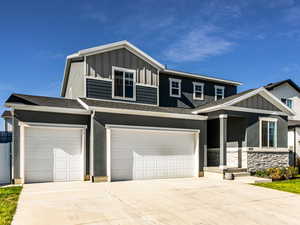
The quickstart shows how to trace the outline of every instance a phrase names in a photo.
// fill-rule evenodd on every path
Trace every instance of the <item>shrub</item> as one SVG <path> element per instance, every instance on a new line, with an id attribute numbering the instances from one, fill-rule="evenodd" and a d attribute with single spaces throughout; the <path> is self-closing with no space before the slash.
<path id="1" fill-rule="evenodd" d="M 265 170 L 260 170 L 256 171 L 255 175 L 261 177 L 268 177 L 272 179 L 273 180 L 281 180 L 295 178 L 298 173 L 298 168 L 294 167 L 286 167 L 288 168 L 283 167 L 281 168 L 269 168 Z"/>

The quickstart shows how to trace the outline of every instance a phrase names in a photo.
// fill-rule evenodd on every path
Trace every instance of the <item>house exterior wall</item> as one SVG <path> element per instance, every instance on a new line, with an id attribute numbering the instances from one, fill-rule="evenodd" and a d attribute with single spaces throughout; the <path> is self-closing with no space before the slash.
<path id="1" fill-rule="evenodd" d="M 84 89 L 84 78 L 85 80 L 84 73 L 84 63 L 83 61 L 79 61 L 77 62 L 71 62 L 70 68 L 69 71 L 69 76 L 67 85 L 66 90 L 65 97 L 68 98 L 75 99 L 78 97 L 83 97 L 85 96 Z"/>
<path id="2" fill-rule="evenodd" d="M 293 101 L 293 105 L 292 109 L 293 109 L 296 115 L 289 118 L 289 119 L 294 120 L 300 120 L 300 93 L 293 88 L 293 87 L 286 83 L 284 84 L 279 86 L 269 91 L 274 95 L 280 100 L 283 98 L 291 99 Z"/>
<path id="3" fill-rule="evenodd" d="M 151 127 L 177 128 L 186 129 L 196 129 L 200 130 L 199 143 L 199 171 L 203 171 L 204 161 L 204 150 L 207 146 L 206 142 L 207 138 L 206 133 L 206 120 L 191 120 L 183 119 L 167 118 L 147 116 L 131 115 L 120 114 L 112 113 L 99 113 L 101 112 L 95 114 L 94 121 L 94 139 L 94 176 L 107 176 L 106 148 L 106 130 L 105 125 L 109 124 L 120 125 L 140 126 Z"/>
<path id="4" fill-rule="evenodd" d="M 86 70 L 87 68 L 86 74 L 91 77 L 98 78 L 112 79 L 112 66 L 136 70 L 136 82 L 138 83 L 156 86 L 158 86 L 158 70 L 150 64 L 144 60 L 140 58 L 125 48 L 120 48 L 122 49 L 118 49 L 110 51 L 89 56 L 86 57 Z"/>
<path id="5" fill-rule="evenodd" d="M 30 122 L 43 123 L 66 124 L 74 124 L 87 125 L 88 127 L 86 130 L 86 174 L 89 174 L 89 148 L 90 140 L 89 142 L 90 130 L 90 115 L 86 115 L 66 114 L 62 113 L 40 112 L 34 111 L 14 110 L 13 125 L 14 129 L 13 134 L 13 144 L 14 160 L 13 164 L 14 170 L 14 178 L 16 179 L 20 178 L 20 129 L 19 122 Z"/>
<path id="6" fill-rule="evenodd" d="M 115 99 L 112 96 L 112 81 L 110 80 L 102 80 L 88 79 L 87 77 L 86 82 L 86 97 L 91 98 L 109 100 L 113 100 L 131 102 L 137 103 L 148 104 L 157 105 L 157 92 L 158 88 L 156 87 L 144 86 L 140 85 L 136 85 L 136 101 L 125 100 Z"/>
<path id="7" fill-rule="evenodd" d="M 222 83 L 213 82 L 199 79 L 191 78 L 177 75 L 173 75 L 160 72 L 159 79 L 159 102 L 160 106 L 172 107 L 193 108 L 215 101 L 215 85 L 221 86 L 225 87 L 224 97 L 226 97 L 236 94 L 237 90 L 236 86 L 226 84 Z M 171 97 L 169 92 L 170 88 L 169 83 L 169 78 L 172 78 L 181 80 L 181 97 L 179 98 L 175 97 Z M 198 82 L 204 84 L 204 100 L 193 100 L 193 82 Z"/>

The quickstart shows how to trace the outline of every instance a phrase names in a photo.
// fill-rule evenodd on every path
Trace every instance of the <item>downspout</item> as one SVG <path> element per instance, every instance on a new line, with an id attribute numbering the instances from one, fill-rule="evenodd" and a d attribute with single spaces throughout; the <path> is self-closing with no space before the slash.
<path id="1" fill-rule="evenodd" d="M 94 124 L 95 110 L 92 110 L 91 117 L 90 128 L 91 126 L 90 133 L 90 179 L 93 183 L 94 175 Z"/>

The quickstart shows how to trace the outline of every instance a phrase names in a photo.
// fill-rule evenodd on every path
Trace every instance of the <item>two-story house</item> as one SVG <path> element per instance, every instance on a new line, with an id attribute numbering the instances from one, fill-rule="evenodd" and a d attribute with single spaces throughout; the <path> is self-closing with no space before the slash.
<path id="1" fill-rule="evenodd" d="M 57 98 L 19 94 L 12 94 L 6 102 L 6 106 L 11 108 L 13 121 L 13 160 L 12 175 L 15 183 L 53 181 L 66 181 L 81 180 L 104 181 L 203 176 L 205 168 L 216 167 L 222 169 L 228 167 L 245 168 L 250 171 L 275 166 L 286 166 L 290 163 L 287 143 L 288 117 L 293 115 L 293 111 L 264 88 L 259 88 L 237 93 L 237 87 L 242 83 L 224 79 L 168 69 L 163 65 L 127 41 L 122 41 L 80 51 L 67 57 L 61 91 L 61 98 Z"/>
<path id="2" fill-rule="evenodd" d="M 293 116 L 289 116 L 289 120 L 288 125 L 289 129 L 288 134 L 288 146 L 294 153 L 294 160 L 295 160 L 294 164 L 300 163 L 300 87 L 295 83 L 292 80 L 288 79 L 289 80 L 285 80 L 274 83 L 269 84 L 264 87 L 268 90 L 281 101 L 294 111 L 295 115 Z"/>

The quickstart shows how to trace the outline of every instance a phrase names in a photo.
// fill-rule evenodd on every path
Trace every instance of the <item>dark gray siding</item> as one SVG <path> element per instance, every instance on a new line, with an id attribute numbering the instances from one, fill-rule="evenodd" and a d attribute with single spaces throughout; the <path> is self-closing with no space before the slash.
<path id="1" fill-rule="evenodd" d="M 15 110 L 14 115 L 14 126 L 13 137 L 14 159 L 14 174 L 15 178 L 19 178 L 20 166 L 20 128 L 18 124 L 19 121 L 26 122 L 50 123 L 65 124 L 74 124 L 87 125 L 88 127 L 86 131 L 86 174 L 89 174 L 89 148 L 90 140 L 89 142 L 90 130 L 90 115 L 83 115 L 67 114 L 59 113 L 41 112 L 33 111 Z"/>
<path id="2" fill-rule="evenodd" d="M 91 98 L 100 99 L 119 101 L 126 101 L 126 100 L 113 99 L 112 96 L 112 81 L 101 80 L 91 79 L 87 79 L 86 86 L 87 84 L 87 97 Z M 133 102 L 145 104 L 152 104 L 156 105 L 157 103 L 157 88 L 155 87 L 150 87 L 146 86 L 136 85 L 136 101 L 127 101 L 128 102 Z"/>
<path id="3" fill-rule="evenodd" d="M 158 84 L 158 70 L 142 59 L 131 52 L 124 48 L 119 49 L 94 55 L 88 56 L 87 59 L 87 75 L 93 77 L 109 78 L 110 80 L 112 77 L 112 68 L 113 66 L 131 69 L 136 70 L 136 79 L 137 83 L 139 83 L 157 86 Z"/>
<path id="4" fill-rule="evenodd" d="M 193 108 L 215 101 L 215 85 L 224 86 L 225 90 L 224 96 L 227 97 L 236 94 L 237 90 L 236 86 L 220 83 L 212 82 L 204 80 L 185 77 L 181 76 L 171 75 L 163 73 L 160 73 L 159 80 L 160 83 L 159 88 L 159 102 L 160 106 L 173 107 Z M 170 97 L 169 92 L 169 78 L 181 79 L 181 98 Z M 193 82 L 197 82 L 204 83 L 204 100 L 193 100 Z"/>
<path id="5" fill-rule="evenodd" d="M 235 106 L 247 108 L 251 108 L 258 109 L 274 111 L 282 111 L 277 108 L 277 107 L 261 96 L 260 95 L 256 95 L 249 98 L 234 105 Z"/>
<path id="6" fill-rule="evenodd" d="M 176 128 L 189 129 L 200 129 L 199 150 L 200 154 L 199 165 L 200 171 L 202 171 L 204 163 L 204 149 L 206 146 L 206 138 L 207 140 L 206 131 L 206 121 L 194 120 L 181 119 L 167 118 L 155 117 L 132 115 L 119 114 L 105 113 L 96 113 L 95 117 L 94 130 L 95 131 L 94 138 L 94 156 L 95 160 L 94 165 L 94 176 L 106 176 L 106 139 L 105 126 L 106 124 L 127 125 L 137 126 L 160 127 Z"/>

